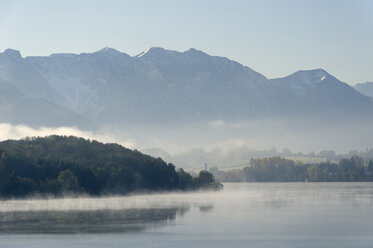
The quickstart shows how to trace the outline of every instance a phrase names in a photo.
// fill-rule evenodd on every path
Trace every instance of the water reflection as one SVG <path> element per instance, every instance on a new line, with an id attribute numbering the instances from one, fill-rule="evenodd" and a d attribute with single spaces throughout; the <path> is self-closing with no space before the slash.
<path id="1" fill-rule="evenodd" d="M 107 233 L 130 232 L 137 232 L 142 231 L 146 228 L 172 224 L 178 214 L 184 214 L 190 210 L 190 206 L 182 206 L 180 207 L 141 209 L 110 210 L 80 211 L 42 211 L 4 212 L 0 213 L 0 233 L 51 233 Z"/>
<path id="2" fill-rule="evenodd" d="M 212 211 L 214 207 L 215 206 L 211 203 L 212 204 L 200 205 L 199 207 L 199 211 L 203 213 L 207 213 Z"/>
<path id="3" fill-rule="evenodd" d="M 139 232 L 160 227 L 174 225 L 176 218 L 182 218 L 193 209 L 198 209 L 202 212 L 210 212 L 213 208 L 214 202 L 209 200 L 206 193 L 188 193 L 186 194 L 174 193 L 170 194 L 137 195 L 122 197 L 113 197 L 91 198 L 87 197 L 79 198 L 43 199 L 27 199 L 0 201 L 0 234 L 31 234 L 35 233 L 46 234 L 97 233 Z"/>
<path id="4" fill-rule="evenodd" d="M 123 197 L 44 199 L 31 199 L 0 201 L 0 234 L 65 233 L 111 233 L 138 232 L 145 233 L 154 232 L 207 233 L 211 232 L 241 234 L 259 235 L 263 232 L 274 234 L 283 232 L 300 235 L 324 235 L 326 226 L 329 233 L 333 230 L 334 234 L 347 233 L 351 224 L 344 223 L 355 223 L 352 229 L 359 233 L 370 229 L 373 218 L 373 183 L 248 183 L 246 184 L 226 184 L 223 191 L 215 192 L 199 192 L 141 195 Z"/>
<path id="5" fill-rule="evenodd" d="M 333 247 L 346 248 L 350 247 L 363 248 L 372 247 L 373 239 L 373 183 L 249 183 L 245 184 L 224 184 L 224 190 L 216 192 L 199 192 L 139 195 L 121 197 L 45 199 L 31 199 L 0 201 L 0 247 L 26 247 L 30 248 L 51 247 L 90 247 L 161 247 L 165 248 L 180 247 L 294 247 L 314 248 Z M 57 235 L 62 233 L 67 235 Z"/>

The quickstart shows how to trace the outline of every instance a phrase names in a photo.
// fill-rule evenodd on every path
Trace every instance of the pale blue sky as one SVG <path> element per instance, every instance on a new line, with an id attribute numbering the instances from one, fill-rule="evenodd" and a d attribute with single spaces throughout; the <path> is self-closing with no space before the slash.
<path id="1" fill-rule="evenodd" d="M 135 55 L 149 47 L 158 46 L 174 50 L 183 51 L 192 47 L 214 55 L 224 56 L 248 66 L 269 78 L 285 76 L 299 69 L 323 68 L 341 80 L 351 84 L 367 81 L 373 81 L 373 0 L 367 0 L 264 0 L 252 1 L 229 0 L 225 1 L 211 0 L 151 0 L 121 1 L 107 0 L 103 1 L 89 0 L 84 1 L 18 0 L 6 1 L 0 0 L 0 49 L 13 48 L 21 51 L 23 56 L 38 55 L 47 55 L 58 52 L 71 52 L 76 53 L 96 51 L 106 46 L 115 48 L 130 55 Z"/>

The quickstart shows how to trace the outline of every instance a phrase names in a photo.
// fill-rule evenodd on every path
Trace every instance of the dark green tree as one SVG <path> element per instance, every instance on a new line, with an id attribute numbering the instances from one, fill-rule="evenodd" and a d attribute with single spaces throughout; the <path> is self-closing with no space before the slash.
<path id="1" fill-rule="evenodd" d="M 78 182 L 78 178 L 75 175 L 71 170 L 65 170 L 60 172 L 57 178 L 57 182 L 62 192 L 79 192 L 81 189 Z"/>
<path id="2" fill-rule="evenodd" d="M 200 186 L 205 187 L 211 184 L 211 183 L 215 182 L 213 174 L 205 170 L 201 170 L 203 171 L 200 171 L 198 176 L 195 181 L 196 181 L 197 186 Z"/>

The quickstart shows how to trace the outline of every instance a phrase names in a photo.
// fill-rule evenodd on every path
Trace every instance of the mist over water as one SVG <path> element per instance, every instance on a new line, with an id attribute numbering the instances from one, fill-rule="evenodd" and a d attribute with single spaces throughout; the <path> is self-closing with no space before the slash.
<path id="1" fill-rule="evenodd" d="M 204 204 L 209 203 L 209 196 L 199 193 L 193 195 L 186 193 L 165 193 L 163 194 L 153 194 L 143 195 L 123 196 L 101 197 L 96 198 L 84 197 L 80 197 L 48 199 L 35 199 L 13 200 L 0 201 L 0 212 L 27 211 L 88 211 L 111 210 L 136 209 L 158 209 L 170 207 L 180 207 L 191 204 Z"/>
<path id="2" fill-rule="evenodd" d="M 242 183 L 232 184 L 226 183 L 223 191 L 213 192 L 199 192 L 140 195 L 120 197 L 86 198 L 72 198 L 41 200 L 33 199 L 0 201 L 0 241 L 6 248 L 16 244 L 20 247 L 51 247 L 52 241 L 58 239 L 58 244 L 53 244 L 53 247 L 210 247 L 370 247 L 373 241 L 373 183 Z M 66 235 L 60 236 L 50 235 L 62 233 Z"/>
<path id="3" fill-rule="evenodd" d="M 25 125 L 14 125 L 7 123 L 0 123 L 0 141 L 8 139 L 18 139 L 29 137 L 53 135 L 72 135 L 89 139 L 97 140 L 102 142 L 117 143 L 131 149 L 135 149 L 153 156 L 160 157 L 167 162 L 174 163 L 177 167 L 188 168 L 196 167 L 196 165 L 203 166 L 204 162 L 209 162 L 225 167 L 239 163 L 244 159 L 248 162 L 250 154 L 235 158 L 223 155 L 227 153 L 242 153 L 244 147 L 250 150 L 261 151 L 290 149 L 294 153 L 300 152 L 307 153 L 325 150 L 333 150 L 337 153 L 347 153 L 352 150 L 363 151 L 369 148 L 373 148 L 373 132 L 371 132 L 371 123 L 324 125 L 317 122 L 296 121 L 268 119 L 267 120 L 240 122 L 217 120 L 206 123 L 197 123 L 192 125 L 140 126 L 109 126 L 96 130 L 81 130 L 75 127 L 42 127 L 36 128 Z M 220 161 L 224 161 L 223 165 L 207 156 L 200 153 L 209 153 Z"/>
<path id="4" fill-rule="evenodd" d="M 182 215 L 194 208 L 198 208 L 202 211 L 209 212 L 213 207 L 213 200 L 203 192 L 191 194 L 187 193 L 171 193 L 123 196 L 100 197 L 96 198 L 84 197 L 72 197 L 44 199 L 29 199 L 0 201 L 0 232 L 12 234 L 17 233 L 102 233 L 135 232 L 142 231 L 146 228 L 170 223 L 175 220 L 177 215 Z"/>

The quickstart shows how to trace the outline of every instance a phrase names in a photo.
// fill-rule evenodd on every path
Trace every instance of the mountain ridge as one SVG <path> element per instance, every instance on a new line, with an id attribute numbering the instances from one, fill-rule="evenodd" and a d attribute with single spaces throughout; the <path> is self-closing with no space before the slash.
<path id="1" fill-rule="evenodd" d="M 282 78 L 268 79 L 263 75 L 237 62 L 224 57 L 211 56 L 204 52 L 193 48 L 180 52 L 157 47 L 150 48 L 135 56 L 131 56 L 112 48 L 106 47 L 95 52 L 75 54 L 65 53 L 46 56 L 30 56 L 23 58 L 18 50 L 8 49 L 0 55 L 0 79 L 13 85 L 17 90 L 30 99 L 47 101 L 99 124 L 112 123 L 152 123 L 160 124 L 168 122 L 183 123 L 203 122 L 214 120 L 242 120 L 273 117 L 277 118 L 304 117 L 308 115 L 318 118 L 332 115 L 343 118 L 346 111 L 352 115 L 372 113 L 373 101 L 371 97 L 365 96 L 322 69 L 302 70 Z"/>
<path id="2" fill-rule="evenodd" d="M 363 83 L 359 83 L 355 85 L 354 84 L 354 89 L 355 89 L 362 94 L 370 97 L 373 97 L 373 82 L 367 82 Z"/>

